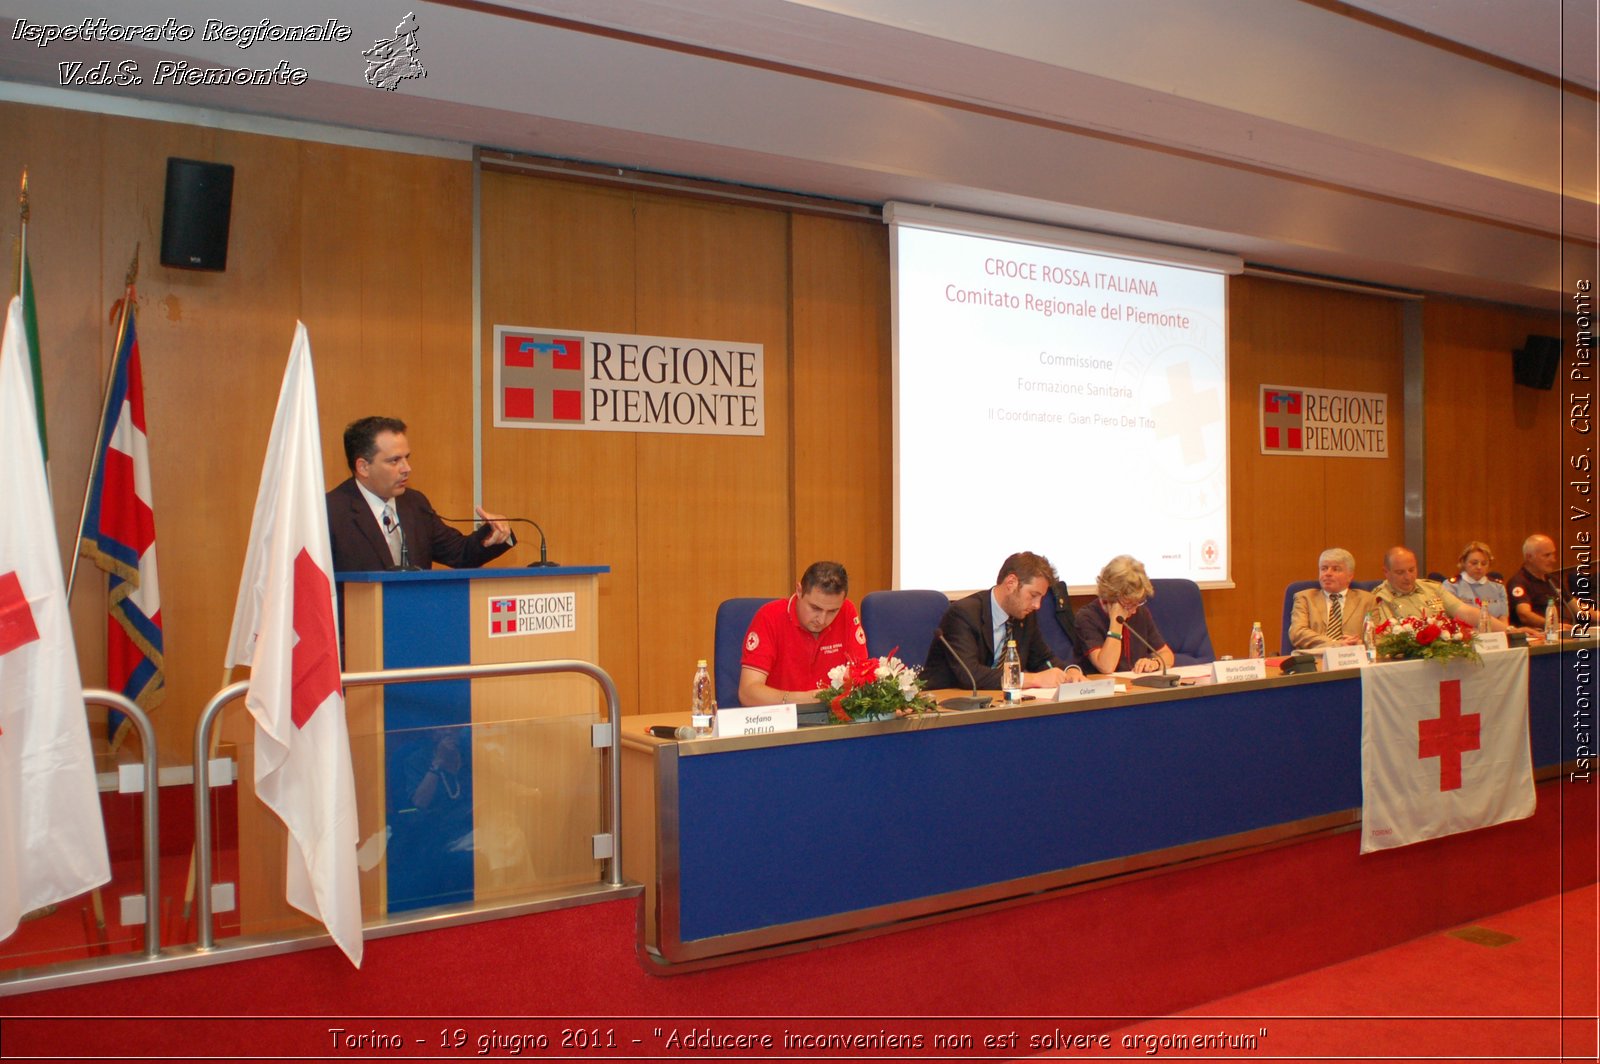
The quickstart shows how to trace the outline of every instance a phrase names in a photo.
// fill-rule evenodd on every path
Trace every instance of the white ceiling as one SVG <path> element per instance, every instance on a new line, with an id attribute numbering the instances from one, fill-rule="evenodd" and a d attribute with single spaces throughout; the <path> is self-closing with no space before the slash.
<path id="1" fill-rule="evenodd" d="M 399 0 L 96 2 L 92 0 L 0 0 L 0 80 L 57 86 L 62 61 L 134 60 L 145 83 L 109 90 L 171 103 L 300 119 L 874 203 L 900 199 L 1234 252 L 1255 265 L 1554 308 L 1577 271 L 1594 274 L 1596 228 L 1596 0 L 936 0 Z M 56 26 L 103 16 L 118 24 L 164 22 L 198 29 L 193 41 L 150 44 L 55 42 L 43 47 L 13 39 L 15 19 Z M 425 76 L 387 93 L 364 84 L 361 50 L 386 35 L 412 10 Z M 264 14 L 287 25 L 338 19 L 352 30 L 349 42 L 237 45 L 200 39 L 207 19 L 256 25 Z M 161 58 L 207 67 L 304 67 L 306 84 L 268 88 L 153 84 Z"/>

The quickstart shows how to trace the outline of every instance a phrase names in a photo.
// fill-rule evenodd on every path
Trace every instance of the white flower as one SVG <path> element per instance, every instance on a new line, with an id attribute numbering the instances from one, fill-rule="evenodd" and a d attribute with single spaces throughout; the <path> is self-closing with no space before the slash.
<path id="1" fill-rule="evenodd" d="M 909 699 L 914 698 L 917 692 L 916 675 L 914 671 L 907 669 L 902 669 L 895 677 L 902 694 Z"/>
<path id="2" fill-rule="evenodd" d="M 829 670 L 828 675 L 829 686 L 833 688 L 839 688 L 843 686 L 849 674 L 849 670 L 848 665 L 838 665 Z"/>

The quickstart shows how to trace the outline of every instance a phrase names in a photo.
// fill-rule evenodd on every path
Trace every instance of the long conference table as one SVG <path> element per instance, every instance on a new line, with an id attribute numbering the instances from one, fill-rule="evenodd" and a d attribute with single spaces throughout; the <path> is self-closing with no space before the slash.
<path id="1" fill-rule="evenodd" d="M 887 721 L 807 728 L 781 734 L 677 741 L 649 735 L 650 725 L 687 725 L 687 713 L 623 718 L 624 875 L 645 885 L 641 954 L 663 971 L 687 970 L 871 930 L 885 931 L 939 915 L 1333 830 L 1360 821 L 1361 683 L 1359 669 L 1160 690 L 1132 687 L 1111 697 L 1064 703 L 1037 701 Z M 1587 705 L 1592 736 L 1594 640 L 1530 649 L 1530 739 L 1535 770 L 1544 779 L 1580 757 L 1593 757 L 1570 720 L 1575 706 Z"/>

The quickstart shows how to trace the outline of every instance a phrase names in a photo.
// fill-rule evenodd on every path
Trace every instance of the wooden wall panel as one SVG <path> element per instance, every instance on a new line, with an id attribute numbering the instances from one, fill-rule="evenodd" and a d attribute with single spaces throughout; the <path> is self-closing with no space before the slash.
<path id="1" fill-rule="evenodd" d="M 631 332 L 636 321 L 632 280 L 635 240 L 631 194 L 569 182 L 539 180 L 488 172 L 482 177 L 484 500 L 488 510 L 535 519 L 548 535 L 550 559 L 566 564 L 607 564 L 612 572 L 600 579 L 600 663 L 616 681 L 625 711 L 631 711 L 639 700 L 637 591 L 639 583 L 635 434 L 493 428 L 493 331 L 495 324 Z M 519 525 L 519 545 L 508 562 L 524 564 L 538 560 L 538 535 Z"/>
<path id="2" fill-rule="evenodd" d="M 793 292 L 793 455 L 795 563 L 800 568 L 817 559 L 839 560 L 850 571 L 852 596 L 857 602 L 868 592 L 892 586 L 892 364 L 887 227 L 875 221 L 861 222 L 797 215 L 791 221 Z"/>
<path id="3" fill-rule="evenodd" d="M 1315 578 L 1317 555 L 1328 546 L 1343 546 L 1357 557 L 1358 579 L 1378 578 L 1381 552 L 1402 537 L 1404 524 L 1403 373 L 1400 305 L 1396 301 L 1248 277 L 1235 277 L 1229 284 L 1231 508 L 1234 589 L 1206 593 L 1208 624 L 1218 654 L 1245 655 L 1251 622 L 1260 619 L 1272 649 L 1280 626 L 1283 588 L 1292 580 Z M 1260 454 L 1258 392 L 1263 383 L 1385 393 L 1391 398 L 1391 434 L 1389 459 L 1303 458 Z"/>
<path id="4" fill-rule="evenodd" d="M 640 195 L 636 203 L 638 227 L 638 328 L 641 333 L 763 343 L 766 434 L 758 437 L 646 434 L 638 440 L 639 585 L 641 713 L 684 710 L 696 658 L 712 659 L 715 609 L 720 600 L 735 595 L 784 595 L 798 576 L 791 540 L 787 218 L 779 212 L 683 199 Z"/>
<path id="5" fill-rule="evenodd" d="M 1430 442 L 1425 471 L 1427 525 L 1422 568 L 1453 576 L 1461 547 L 1473 539 L 1486 541 L 1495 552 L 1496 569 L 1508 576 L 1521 565 L 1521 544 L 1527 535 L 1540 531 L 1560 537 L 1562 484 L 1565 479 L 1560 434 L 1563 417 L 1561 380 L 1548 392 L 1514 384 L 1511 351 L 1523 346 L 1528 334 L 1561 335 L 1558 316 L 1440 297 L 1428 301 L 1424 308 L 1426 427 Z"/>

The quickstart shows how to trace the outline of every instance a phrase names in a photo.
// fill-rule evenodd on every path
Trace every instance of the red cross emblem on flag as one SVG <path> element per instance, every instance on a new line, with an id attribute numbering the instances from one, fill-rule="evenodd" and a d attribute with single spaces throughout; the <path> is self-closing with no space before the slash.
<path id="1" fill-rule="evenodd" d="M 32 612 L 19 580 L 18 574 L 14 571 L 0 575 L 0 656 L 40 638 Z"/>
<path id="2" fill-rule="evenodd" d="M 516 618 L 516 599 L 495 599 L 490 601 L 490 634 L 510 634 L 515 632 Z"/>
<path id="3" fill-rule="evenodd" d="M 1480 749 L 1480 714 L 1475 713 L 1464 716 L 1461 712 L 1461 680 L 1449 680 L 1440 682 L 1440 717 L 1418 721 L 1419 759 L 1440 758 L 1440 791 L 1461 789 L 1462 784 L 1462 754 Z"/>

